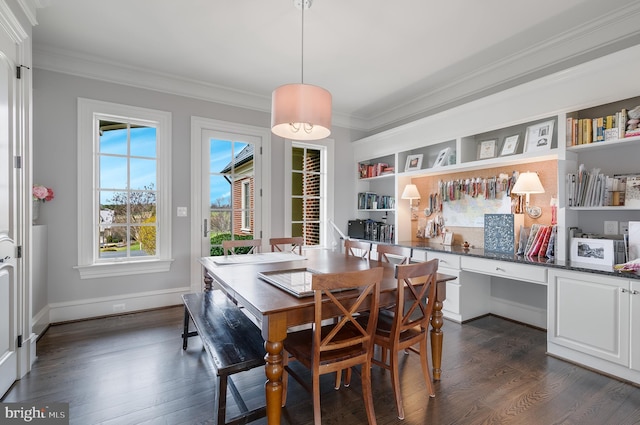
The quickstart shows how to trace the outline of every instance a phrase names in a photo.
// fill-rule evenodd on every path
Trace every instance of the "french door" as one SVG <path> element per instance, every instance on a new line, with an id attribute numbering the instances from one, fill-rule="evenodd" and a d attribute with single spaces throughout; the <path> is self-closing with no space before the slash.
<path id="1" fill-rule="evenodd" d="M 222 240 L 251 239 L 261 238 L 265 242 L 270 234 L 270 198 L 267 194 L 270 190 L 270 171 L 270 129 L 198 117 L 191 117 L 191 183 L 192 189 L 191 208 L 193 212 L 191 224 L 191 286 L 193 290 L 200 290 L 202 283 L 202 268 L 197 261 L 199 257 L 221 255 Z"/>
<path id="2" fill-rule="evenodd" d="M 261 225 L 260 214 L 255 213 L 261 210 L 260 182 L 261 168 L 260 154 L 261 142 L 259 137 L 211 130 L 203 132 L 202 149 L 202 189 L 203 237 L 202 256 L 222 255 L 222 240 L 255 239 L 261 238 Z"/>

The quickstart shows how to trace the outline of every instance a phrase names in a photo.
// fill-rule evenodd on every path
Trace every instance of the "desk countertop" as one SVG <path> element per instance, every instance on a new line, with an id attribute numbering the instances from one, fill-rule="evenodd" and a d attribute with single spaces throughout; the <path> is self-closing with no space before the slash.
<path id="1" fill-rule="evenodd" d="M 419 241 L 401 241 L 396 244 L 418 250 L 433 251 L 468 256 L 533 265 L 605 275 L 609 276 L 636 279 L 640 280 L 640 273 L 636 272 L 622 272 L 614 270 L 610 267 L 576 263 L 572 263 L 569 261 L 561 261 L 553 259 L 533 257 L 533 258 L 520 255 L 516 255 L 486 251 L 481 248 L 470 248 L 466 249 L 459 245 L 455 246 L 446 246 L 439 243 L 432 243 L 428 240 L 423 240 Z"/>

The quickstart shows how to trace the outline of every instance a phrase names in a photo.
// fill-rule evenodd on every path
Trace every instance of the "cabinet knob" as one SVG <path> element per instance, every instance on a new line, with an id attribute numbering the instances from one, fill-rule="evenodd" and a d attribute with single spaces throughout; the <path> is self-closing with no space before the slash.
<path id="1" fill-rule="evenodd" d="M 505 272 L 505 270 L 503 268 L 497 267 L 496 266 L 496 271 Z"/>
<path id="2" fill-rule="evenodd" d="M 447 261 L 442 259 L 439 259 L 439 262 L 442 263 L 447 264 Z"/>
<path id="3" fill-rule="evenodd" d="M 0 263 L 2 263 L 11 259 L 11 257 L 9 256 L 7 256 L 3 258 L 0 258 Z"/>
<path id="4" fill-rule="evenodd" d="M 634 290 L 632 290 L 631 293 L 632 295 L 636 295 L 640 293 L 640 291 Z"/>
<path id="5" fill-rule="evenodd" d="M 620 288 L 622 293 L 630 292 L 628 290 L 624 288 Z"/>

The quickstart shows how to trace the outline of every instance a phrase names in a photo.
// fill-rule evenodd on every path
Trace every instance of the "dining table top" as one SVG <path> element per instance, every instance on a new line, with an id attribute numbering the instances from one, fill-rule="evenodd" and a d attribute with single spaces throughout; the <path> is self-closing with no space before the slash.
<path id="1" fill-rule="evenodd" d="M 383 267 L 383 279 L 380 286 L 381 294 L 395 291 L 397 284 L 395 277 L 395 265 L 390 263 L 375 260 L 363 259 L 332 250 L 326 249 L 307 249 L 300 255 L 289 253 L 267 253 L 243 255 L 243 259 L 237 262 L 232 259 L 228 261 L 220 257 L 201 257 L 200 262 L 216 281 L 232 297 L 237 299 L 256 316 L 263 316 L 299 308 L 307 308 L 313 305 L 314 301 L 313 295 L 299 298 L 258 277 L 258 273 L 263 272 L 302 269 L 306 268 L 321 273 L 339 273 L 366 269 L 374 267 Z M 454 277 L 440 273 L 436 281 L 445 281 Z M 257 257 L 253 262 L 248 257 Z"/>

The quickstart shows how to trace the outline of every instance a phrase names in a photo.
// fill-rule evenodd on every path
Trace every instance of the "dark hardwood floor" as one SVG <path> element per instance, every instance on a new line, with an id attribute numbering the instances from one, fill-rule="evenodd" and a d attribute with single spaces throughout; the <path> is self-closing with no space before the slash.
<path id="1" fill-rule="evenodd" d="M 558 424 L 603 425 L 640 424 L 640 389 L 636 387 L 545 355 L 546 336 L 544 332 L 494 317 L 487 317 L 462 325 L 444 321 L 445 340 L 442 381 L 436 383 L 436 398 L 428 399 L 416 355 L 404 357 L 402 380 L 406 417 L 404 421 L 397 420 L 388 374 L 374 367 L 373 380 L 376 414 L 379 425 L 392 424 Z M 214 380 L 210 361 L 198 338 L 191 338 L 188 350 L 183 352 L 181 339 L 183 308 L 177 307 L 52 326 L 38 343 L 38 358 L 31 372 L 11 388 L 2 402 L 69 402 L 71 424 L 212 424 Z M 351 387 L 334 391 L 331 376 L 325 376 L 322 400 L 323 424 L 366 424 L 359 380 L 355 373 Z M 287 405 L 283 412 L 283 423 L 300 425 L 313 423 L 311 396 L 291 379 Z M 236 376 L 235 382 L 250 407 L 263 401 L 264 370 L 259 368 Z M 238 412 L 230 399 L 231 414 Z M 265 424 L 267 420 L 261 419 L 253 424 Z"/>

